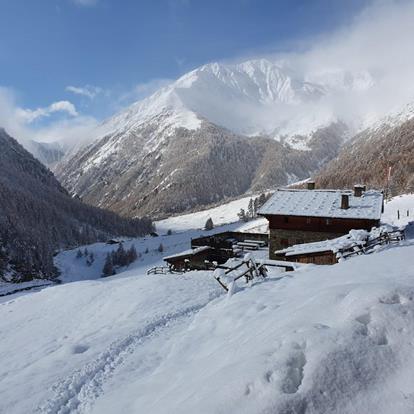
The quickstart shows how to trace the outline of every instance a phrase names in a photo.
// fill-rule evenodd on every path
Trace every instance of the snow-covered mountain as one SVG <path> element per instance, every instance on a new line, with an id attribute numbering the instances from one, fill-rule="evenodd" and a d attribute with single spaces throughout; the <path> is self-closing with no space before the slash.
<path id="1" fill-rule="evenodd" d="M 200 128 L 203 119 L 242 135 L 261 135 L 265 134 L 277 139 L 287 135 L 309 135 L 316 130 L 338 120 L 338 116 L 331 111 L 313 111 L 309 113 L 300 110 L 305 105 L 309 105 L 308 109 L 321 98 L 348 90 L 362 90 L 370 88 L 374 81 L 368 72 L 354 74 L 339 70 L 301 76 L 285 65 L 274 63 L 265 59 L 251 60 L 237 64 L 227 64 L 213 63 L 202 66 L 186 74 L 173 83 L 161 89 L 151 96 L 130 106 L 127 110 L 103 123 L 97 134 L 123 133 L 163 116 L 162 129 L 183 127 L 192 130 Z"/>
<path id="2" fill-rule="evenodd" d="M 357 182 L 361 182 L 373 187 L 381 189 L 388 187 L 388 192 L 394 195 L 410 192 L 414 192 L 414 104 L 409 104 L 378 120 L 374 120 L 362 131 L 346 143 L 340 151 L 337 157 L 327 164 L 317 176 L 317 180 L 320 186 L 334 188 L 346 188 Z"/>
<path id="3" fill-rule="evenodd" d="M 260 190 L 305 178 L 336 154 L 345 137 L 349 134 L 348 128 L 329 111 L 303 111 L 338 89 L 355 87 L 349 77 L 336 75 L 326 86 L 300 78 L 289 68 L 261 59 L 231 65 L 214 63 L 203 66 L 189 73 L 145 99 L 135 103 L 122 112 L 102 123 L 95 132 L 95 140 L 88 146 L 66 157 L 56 168 L 57 175 L 68 190 L 90 203 L 130 216 L 149 214 L 158 217 L 217 202 L 226 198 L 240 195 L 249 190 Z"/>

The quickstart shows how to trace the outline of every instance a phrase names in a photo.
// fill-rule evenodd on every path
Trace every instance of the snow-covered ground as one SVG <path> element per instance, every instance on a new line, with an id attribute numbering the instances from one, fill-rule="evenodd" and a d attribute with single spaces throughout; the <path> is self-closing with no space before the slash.
<path id="1" fill-rule="evenodd" d="M 288 273 L 271 270 L 269 278 L 249 286 L 240 283 L 233 295 L 226 294 L 209 272 L 190 272 L 183 275 L 146 275 L 146 269 L 161 262 L 163 256 L 188 248 L 190 238 L 207 233 L 189 226 L 172 235 L 133 240 L 124 244 L 134 243 L 142 258 L 118 275 L 103 279 L 99 277 L 105 253 L 117 247 L 98 243 L 87 248 L 95 254 L 96 260 L 89 268 L 84 258 L 76 259 L 76 250 L 62 253 L 56 258 L 64 280 L 89 279 L 47 288 L 42 291 L 11 296 L 0 305 L 0 413 L 144 413 L 148 414 L 225 413 L 330 413 L 412 413 L 414 409 L 414 268 L 412 264 L 414 245 L 412 240 L 374 254 L 356 257 L 333 266 L 309 265 Z M 392 217 L 391 208 L 414 207 L 407 196 L 387 204 L 384 218 Z M 249 227 L 263 226 L 263 219 L 242 225 Z M 239 222 L 215 230 L 240 228 Z M 156 250 L 161 242 L 165 252 Z"/>
<path id="2" fill-rule="evenodd" d="M 193 213 L 178 216 L 159 221 L 155 223 L 157 231 L 166 232 L 169 230 L 176 231 L 183 231 L 193 229 L 203 229 L 208 218 L 211 218 L 215 226 L 221 225 L 235 222 L 239 220 L 238 214 L 242 208 L 247 212 L 249 202 L 251 198 L 259 197 L 259 194 L 255 194 L 250 196 L 238 199 L 219 206 L 214 208 L 208 209 Z"/>
<path id="3" fill-rule="evenodd" d="M 393 198 L 385 204 L 384 215 L 383 213 L 382 220 L 385 222 L 398 226 L 402 226 L 406 224 L 411 221 L 414 221 L 414 194 L 407 194 L 399 196 Z M 400 215 L 398 219 L 398 217 L 398 211 Z"/>

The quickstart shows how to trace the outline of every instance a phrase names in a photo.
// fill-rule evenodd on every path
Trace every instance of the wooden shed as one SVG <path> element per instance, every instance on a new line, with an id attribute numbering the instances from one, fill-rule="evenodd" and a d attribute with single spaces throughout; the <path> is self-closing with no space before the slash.
<path id="1" fill-rule="evenodd" d="M 276 251 L 274 257 L 278 260 L 294 262 L 301 263 L 311 263 L 321 265 L 329 265 L 334 264 L 338 262 L 336 255 L 332 249 L 326 248 L 328 249 L 322 249 L 318 251 L 313 250 L 307 251 L 303 250 L 299 251 L 285 252 L 287 251 Z"/>
<path id="2" fill-rule="evenodd" d="M 176 271 L 182 271 L 198 269 L 199 270 L 207 270 L 209 267 L 207 263 L 211 258 L 211 254 L 214 249 L 209 246 L 202 246 L 195 248 L 184 251 L 177 254 L 168 256 L 163 258 L 164 261 L 167 262 L 171 270 Z"/>

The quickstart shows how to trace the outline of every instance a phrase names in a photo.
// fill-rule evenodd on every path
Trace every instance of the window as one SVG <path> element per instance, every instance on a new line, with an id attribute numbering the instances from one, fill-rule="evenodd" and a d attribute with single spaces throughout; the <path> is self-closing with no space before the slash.
<path id="1" fill-rule="evenodd" d="M 284 222 L 287 223 L 289 222 L 289 217 L 288 216 L 284 216 Z"/>
<path id="2" fill-rule="evenodd" d="M 306 219 L 306 224 L 311 224 L 311 219 L 312 218 L 308 217 Z"/>
<path id="3" fill-rule="evenodd" d="M 331 219 L 326 219 L 326 225 L 331 225 Z"/>

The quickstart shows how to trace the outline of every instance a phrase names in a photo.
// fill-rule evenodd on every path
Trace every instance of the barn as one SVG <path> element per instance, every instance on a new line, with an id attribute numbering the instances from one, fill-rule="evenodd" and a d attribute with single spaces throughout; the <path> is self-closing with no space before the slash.
<path id="1" fill-rule="evenodd" d="M 365 186 L 358 185 L 354 186 L 354 190 L 341 190 L 315 189 L 314 183 L 310 182 L 307 189 L 277 189 L 273 195 L 261 208 L 258 214 L 266 218 L 269 223 L 269 259 L 277 259 L 276 251 L 282 250 L 293 245 L 315 242 L 337 238 L 346 234 L 353 229 L 360 229 L 369 230 L 373 227 L 378 227 L 383 209 L 383 193 L 375 190 L 366 191 Z"/>

